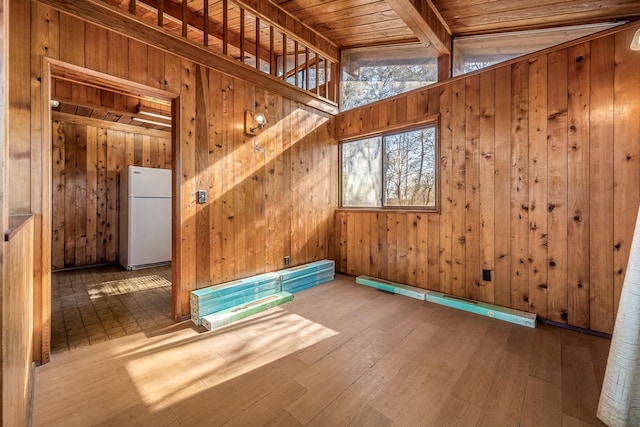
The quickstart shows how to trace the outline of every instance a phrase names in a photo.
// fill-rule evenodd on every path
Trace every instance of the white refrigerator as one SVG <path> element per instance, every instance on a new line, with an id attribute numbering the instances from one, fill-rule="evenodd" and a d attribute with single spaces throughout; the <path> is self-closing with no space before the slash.
<path id="1" fill-rule="evenodd" d="M 120 211 L 119 258 L 120 264 L 128 270 L 132 270 L 171 263 L 171 238 L 172 208 L 171 197 L 172 189 L 171 182 L 172 174 L 171 170 L 131 166 L 120 173 Z"/>

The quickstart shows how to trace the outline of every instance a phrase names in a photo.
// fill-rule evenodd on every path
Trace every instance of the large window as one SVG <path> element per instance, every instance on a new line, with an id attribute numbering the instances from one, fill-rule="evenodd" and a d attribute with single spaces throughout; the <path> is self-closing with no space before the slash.
<path id="1" fill-rule="evenodd" d="M 596 24 L 526 31 L 503 33 L 453 38 L 453 75 L 455 76 L 474 71 L 527 54 L 570 41 L 619 25 L 621 23 L 604 23 Z"/>
<path id="2" fill-rule="evenodd" d="M 342 207 L 387 207 L 435 209 L 437 192 L 437 124 L 430 124 L 417 129 L 343 143 L 341 147 L 342 182 Z"/>
<path id="3" fill-rule="evenodd" d="M 437 82 L 437 60 L 425 46 L 420 44 L 351 49 L 343 51 L 341 60 L 342 78 L 340 85 L 340 110 L 345 111 L 369 103 L 415 89 L 433 83 Z"/>

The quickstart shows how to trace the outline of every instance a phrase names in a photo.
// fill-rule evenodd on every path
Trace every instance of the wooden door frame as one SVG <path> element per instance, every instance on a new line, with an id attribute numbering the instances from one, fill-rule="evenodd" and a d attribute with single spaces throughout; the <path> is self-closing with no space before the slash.
<path id="1" fill-rule="evenodd" d="M 40 295 L 34 310 L 41 314 L 34 319 L 34 340 L 41 357 L 35 354 L 35 359 L 45 363 L 49 361 L 51 342 L 51 261 L 52 219 L 51 205 L 52 189 L 52 121 L 50 104 L 51 98 L 51 78 L 56 78 L 129 94 L 136 96 L 171 102 L 172 124 L 171 136 L 172 170 L 172 290 L 171 315 L 175 322 L 183 320 L 181 301 L 182 282 L 181 277 L 181 268 L 182 256 L 180 243 L 182 238 L 181 227 L 181 140 L 180 125 L 181 121 L 180 94 L 159 89 L 47 57 L 43 57 L 41 98 L 42 104 L 42 174 L 43 178 L 42 189 L 42 277 L 34 282 L 42 284 L 40 289 L 35 289 Z"/>

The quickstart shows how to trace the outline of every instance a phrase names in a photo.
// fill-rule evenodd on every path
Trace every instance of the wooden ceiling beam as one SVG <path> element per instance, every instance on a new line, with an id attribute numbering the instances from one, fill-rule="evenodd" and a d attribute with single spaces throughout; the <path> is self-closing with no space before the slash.
<path id="1" fill-rule="evenodd" d="M 413 32 L 420 41 L 427 46 L 433 48 L 437 52 L 438 56 L 449 55 L 451 47 L 451 31 L 446 23 L 431 0 L 385 0 L 391 7 Z"/>

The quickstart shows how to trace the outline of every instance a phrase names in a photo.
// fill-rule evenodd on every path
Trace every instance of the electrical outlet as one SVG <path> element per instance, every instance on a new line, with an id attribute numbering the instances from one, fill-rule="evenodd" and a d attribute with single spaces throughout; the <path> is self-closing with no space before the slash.
<path id="1" fill-rule="evenodd" d="M 485 281 L 491 281 L 491 270 L 482 269 L 482 280 Z"/>
<path id="2" fill-rule="evenodd" d="M 290 258 L 289 256 L 285 256 L 284 259 L 284 265 L 285 267 L 290 265 Z"/>
<path id="3" fill-rule="evenodd" d="M 200 191 L 197 191 L 197 202 L 198 204 L 202 204 L 206 203 L 206 195 L 207 197 L 206 191 L 202 190 L 198 190 Z"/>

